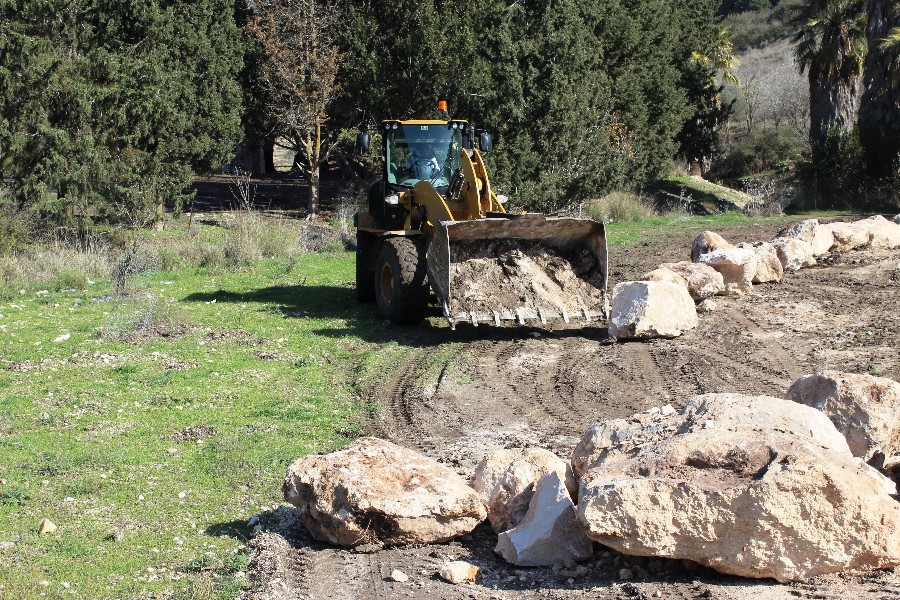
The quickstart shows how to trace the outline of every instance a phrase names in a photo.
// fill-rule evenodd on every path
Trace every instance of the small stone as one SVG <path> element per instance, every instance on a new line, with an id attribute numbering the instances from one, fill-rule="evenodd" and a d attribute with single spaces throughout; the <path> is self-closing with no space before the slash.
<path id="1" fill-rule="evenodd" d="M 706 429 L 710 429 L 714 427 L 714 421 L 712 420 L 706 420 L 705 422 L 704 420 L 703 428 Z"/>
<path id="2" fill-rule="evenodd" d="M 57 532 L 57 526 L 47 518 L 42 518 L 38 525 L 38 534 L 51 534 Z"/>
<path id="3" fill-rule="evenodd" d="M 40 586 L 46 587 L 50 585 L 50 582 L 47 580 L 41 580 L 39 583 Z"/>
<path id="4" fill-rule="evenodd" d="M 409 577 L 403 572 L 395 568 L 390 574 L 390 579 L 395 582 L 404 583 L 408 581 Z"/>
<path id="5" fill-rule="evenodd" d="M 183 499 L 186 497 L 186 493 L 184 492 L 179 492 L 178 497 L 179 499 Z"/>
<path id="6" fill-rule="evenodd" d="M 54 338 L 53 341 L 55 343 L 60 343 L 68 340 L 71 336 L 71 334 L 67 333 Z"/>
<path id="7" fill-rule="evenodd" d="M 61 581 L 61 585 L 64 589 L 68 589 L 71 587 L 69 583 L 65 581 L 63 581 L 62 583 Z"/>
<path id="8" fill-rule="evenodd" d="M 470 582 L 474 582 L 478 576 L 479 572 L 479 567 L 463 561 L 453 561 L 446 564 L 439 570 L 438 574 L 441 578 L 450 583 L 455 584 Z"/>
<path id="9" fill-rule="evenodd" d="M 63 500 L 65 500 L 65 502 L 74 502 L 74 497 L 73 497 L 69 496 L 71 497 L 67 497 Z"/>
<path id="10" fill-rule="evenodd" d="M 718 304 L 713 300 L 708 298 L 705 299 L 697 305 L 697 311 L 701 313 L 708 313 L 713 312 L 718 309 Z"/>
<path id="11" fill-rule="evenodd" d="M 674 408 L 671 404 L 667 404 L 660 409 L 661 414 L 664 416 L 670 416 L 674 414 L 676 412 Z"/>
<path id="12" fill-rule="evenodd" d="M 631 580 L 634 576 L 631 570 L 626 568 L 622 568 L 619 572 L 619 579 L 624 580 Z"/>
<path id="13" fill-rule="evenodd" d="M 572 585 L 576 582 L 575 581 L 573 578 L 569 578 L 568 580 L 567 578 L 567 584 Z"/>
<path id="14" fill-rule="evenodd" d="M 662 596 L 662 591 L 660 590 L 656 590 L 654 593 L 654 597 L 659 598 L 663 597 Z"/>
<path id="15" fill-rule="evenodd" d="M 139 501 L 143 501 L 144 500 L 144 496 L 143 495 L 139 495 L 138 498 Z"/>
<path id="16" fill-rule="evenodd" d="M 651 408 L 647 410 L 648 414 L 654 415 L 655 414 L 660 413 L 660 408 L 658 407 L 651 407 Z"/>

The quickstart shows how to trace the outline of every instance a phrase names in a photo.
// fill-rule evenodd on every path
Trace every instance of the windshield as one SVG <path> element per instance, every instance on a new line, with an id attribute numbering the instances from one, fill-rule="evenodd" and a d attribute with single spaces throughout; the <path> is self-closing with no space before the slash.
<path id="1" fill-rule="evenodd" d="M 445 124 L 426 124 L 421 125 L 400 125 L 387 133 L 386 153 L 387 183 L 403 186 L 412 186 L 421 180 L 429 181 L 434 187 L 444 187 L 449 185 L 449 180 L 459 165 L 462 134 L 460 129 L 451 129 Z"/>

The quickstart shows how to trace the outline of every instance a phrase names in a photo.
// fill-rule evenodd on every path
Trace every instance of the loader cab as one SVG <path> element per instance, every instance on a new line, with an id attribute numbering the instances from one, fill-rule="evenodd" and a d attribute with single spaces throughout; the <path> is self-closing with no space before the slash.
<path id="1" fill-rule="evenodd" d="M 452 176 L 459 168 L 461 148 L 472 149 L 475 145 L 475 130 L 466 120 L 387 120 L 381 123 L 383 167 L 382 177 L 369 188 L 369 212 L 376 228 L 392 230 L 402 229 L 410 205 L 409 200 L 401 200 L 419 181 L 427 181 L 442 195 L 446 194 Z"/>
<path id="2" fill-rule="evenodd" d="M 383 177 L 388 189 L 397 192 L 412 188 L 418 182 L 424 180 L 430 182 L 440 193 L 444 194 L 453 174 L 459 167 L 460 149 L 473 147 L 474 131 L 465 121 L 384 121 L 383 126 L 383 144 L 384 168 Z"/>

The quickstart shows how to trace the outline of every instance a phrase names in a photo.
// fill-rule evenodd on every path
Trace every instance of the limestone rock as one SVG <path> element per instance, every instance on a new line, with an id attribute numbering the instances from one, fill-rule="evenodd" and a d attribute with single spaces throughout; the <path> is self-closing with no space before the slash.
<path id="1" fill-rule="evenodd" d="M 593 554 L 592 541 L 588 538 L 577 523 L 575 507 L 563 481 L 557 472 L 549 472 L 537 482 L 527 514 L 516 527 L 499 534 L 495 551 L 509 563 L 520 566 L 549 566 L 570 561 L 588 560 Z"/>
<path id="2" fill-rule="evenodd" d="M 555 472 L 566 484 L 573 498 L 577 497 L 578 485 L 571 471 L 571 467 L 565 461 L 549 451 L 539 448 L 510 448 L 496 451 L 484 458 L 476 467 L 472 485 L 487 509 L 487 516 L 495 532 L 499 533 L 516 526 L 526 514 L 534 494 L 534 485 L 547 473 Z"/>
<path id="3" fill-rule="evenodd" d="M 689 293 L 694 300 L 699 301 L 717 295 L 724 294 L 725 286 L 722 275 L 709 265 L 685 261 L 674 263 L 665 263 L 659 266 L 682 276 L 687 283 Z"/>
<path id="4" fill-rule="evenodd" d="M 825 226 L 830 230 L 833 236 L 833 243 L 832 248 L 836 248 L 843 251 L 863 248 L 869 245 L 870 239 L 870 233 L 867 228 L 853 223 L 836 222 Z"/>
<path id="5" fill-rule="evenodd" d="M 779 232 L 775 237 L 778 238 L 795 238 L 812 244 L 819 223 L 817 219 L 807 219 L 797 223 L 793 224 Z"/>
<path id="6" fill-rule="evenodd" d="M 42 518 L 38 524 L 37 530 L 39 534 L 54 534 L 57 530 L 57 526 L 53 522 L 46 518 Z"/>
<path id="7" fill-rule="evenodd" d="M 752 282 L 757 270 L 759 262 L 755 251 L 745 248 L 726 248 L 701 255 L 698 261 L 712 267 L 722 275 L 725 287 L 725 295 L 743 295 L 752 291 Z"/>
<path id="8" fill-rule="evenodd" d="M 708 313 L 713 312 L 718 309 L 718 305 L 715 301 L 710 298 L 706 298 L 697 305 L 697 313 Z"/>
<path id="9" fill-rule="evenodd" d="M 772 243 L 777 253 L 778 258 L 783 266 L 784 271 L 796 271 L 806 267 L 815 266 L 817 263 L 813 253 L 812 245 L 810 243 L 797 238 L 775 238 Z"/>
<path id="10" fill-rule="evenodd" d="M 710 231 L 705 231 L 692 240 L 691 251 L 691 258 L 692 262 L 698 262 L 700 256 L 716 250 L 735 247 L 717 233 Z"/>
<path id="11" fill-rule="evenodd" d="M 759 283 L 778 282 L 782 280 L 784 275 L 784 270 L 775 248 L 771 243 L 765 242 L 757 242 L 750 244 L 744 243 L 738 244 L 738 248 L 747 248 L 752 250 L 756 253 L 758 261 L 756 273 L 751 281 L 754 283 Z"/>
<path id="12" fill-rule="evenodd" d="M 472 582 L 476 581 L 480 571 L 478 567 L 467 562 L 463 561 L 452 561 L 442 566 L 438 573 L 441 578 L 450 583 L 457 584 Z"/>
<path id="13" fill-rule="evenodd" d="M 828 254 L 834 245 L 834 236 L 831 228 L 826 225 L 821 224 L 816 227 L 812 242 L 811 241 L 812 251 L 814 256 L 820 256 Z"/>
<path id="14" fill-rule="evenodd" d="M 628 554 L 692 560 L 725 573 L 747 577 L 772 578 L 784 582 L 852 568 L 876 569 L 900 566 L 900 506 L 857 460 L 845 453 L 824 449 L 803 437 L 780 431 L 741 428 L 736 431 L 714 427 L 643 445 L 632 457 L 589 470 L 582 480 L 578 510 L 579 521 L 593 540 Z"/>
<path id="15" fill-rule="evenodd" d="M 408 581 L 409 577 L 404 572 L 397 569 L 393 569 L 389 577 L 392 581 L 400 583 L 404 583 Z"/>
<path id="16" fill-rule="evenodd" d="M 698 322 L 695 305 L 686 288 L 675 284 L 659 281 L 621 282 L 614 287 L 609 325 L 609 335 L 615 338 L 636 338 L 675 337 L 697 326 Z"/>
<path id="17" fill-rule="evenodd" d="M 900 454 L 900 384 L 890 379 L 862 374 L 854 374 L 835 371 L 826 371 L 801 377 L 787 391 L 786 398 L 823 411 L 845 437 L 852 454 L 868 461 L 882 454 L 882 459 Z"/>
<path id="18" fill-rule="evenodd" d="M 736 431 L 743 430 L 780 431 L 808 439 L 812 444 L 851 457 L 850 451 L 844 438 L 823 413 L 811 407 L 780 398 L 726 393 L 693 396 L 680 411 L 662 411 L 649 421 L 634 419 L 614 419 L 598 423 L 589 428 L 573 451 L 572 468 L 575 475 L 580 478 L 589 470 L 636 454 L 642 445 L 659 442 L 674 436 L 707 429 Z"/>
<path id="19" fill-rule="evenodd" d="M 641 276 L 639 280 L 648 281 L 663 281 L 682 286 L 686 289 L 688 289 L 688 283 L 683 276 L 670 269 L 661 266 Z"/>
<path id="20" fill-rule="evenodd" d="M 445 541 L 469 532 L 486 517 L 485 509 L 478 495 L 453 471 L 422 455 L 378 438 L 361 438 L 343 450 L 320 456 L 309 456 L 298 459 L 288 468 L 283 487 L 285 499 L 296 507 L 301 520 L 315 538 L 344 546 L 367 544 L 395 545 L 409 543 L 428 543 Z"/>
<path id="21" fill-rule="evenodd" d="M 853 224 L 864 228 L 869 231 L 870 241 L 870 246 L 874 248 L 882 248 L 893 249 L 900 248 L 900 225 L 889 220 L 880 215 L 876 215 L 866 219 L 860 220 L 853 223 Z"/>

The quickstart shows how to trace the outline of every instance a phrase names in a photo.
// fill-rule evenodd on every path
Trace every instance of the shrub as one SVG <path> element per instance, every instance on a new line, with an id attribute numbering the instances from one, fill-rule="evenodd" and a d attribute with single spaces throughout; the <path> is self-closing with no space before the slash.
<path id="1" fill-rule="evenodd" d="M 801 142 L 796 133 L 788 130 L 766 130 L 742 136 L 727 144 L 721 157 L 715 161 L 707 175 L 711 180 L 727 180 L 736 179 L 750 175 L 759 175 L 765 173 L 781 174 L 791 170 L 802 155 Z"/>
<path id="2" fill-rule="evenodd" d="M 637 221 L 653 215 L 653 208 L 638 195 L 630 192 L 613 192 L 601 198 L 589 201 L 586 207 L 586 211 L 589 216 L 599 221 L 606 222 L 630 222 Z"/>
<path id="3" fill-rule="evenodd" d="M 88 284 L 88 278 L 84 272 L 71 269 L 64 269 L 52 277 L 48 286 L 51 290 L 56 291 L 75 289 L 77 290 L 84 289 Z"/>

